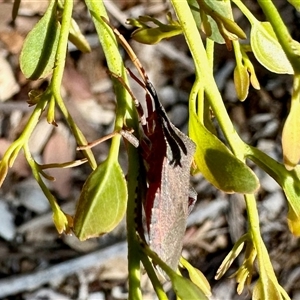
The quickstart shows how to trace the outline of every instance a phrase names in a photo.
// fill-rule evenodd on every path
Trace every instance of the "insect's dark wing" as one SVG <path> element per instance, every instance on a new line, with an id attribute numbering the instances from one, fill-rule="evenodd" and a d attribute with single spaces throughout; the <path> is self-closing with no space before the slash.
<path id="1" fill-rule="evenodd" d="M 176 271 L 178 264 L 182 249 L 182 242 L 186 228 L 186 222 L 189 212 L 189 196 L 190 168 L 193 155 L 195 151 L 195 144 L 185 135 L 173 125 L 177 133 L 183 140 L 187 147 L 187 155 L 181 152 L 181 165 L 173 165 L 169 163 L 173 156 L 171 148 L 167 145 L 167 155 L 163 163 L 160 189 L 156 192 L 151 214 L 151 219 L 149 231 L 150 247 L 169 265 Z"/>
<path id="2" fill-rule="evenodd" d="M 189 146 L 185 144 L 186 139 L 190 139 L 185 135 L 173 125 L 168 116 L 158 97 L 157 93 L 151 82 L 145 82 L 145 87 L 148 93 L 153 99 L 156 112 L 160 120 L 160 124 L 164 133 L 165 138 L 167 143 L 169 144 L 172 149 L 172 153 L 173 157 L 170 159 L 170 163 L 175 165 L 181 165 L 181 155 L 182 151 L 187 156 L 187 146 Z"/>

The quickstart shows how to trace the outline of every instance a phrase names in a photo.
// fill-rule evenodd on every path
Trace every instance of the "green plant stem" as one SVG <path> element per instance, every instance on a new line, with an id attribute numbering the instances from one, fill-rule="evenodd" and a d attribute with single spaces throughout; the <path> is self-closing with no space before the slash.
<path id="1" fill-rule="evenodd" d="M 212 39 L 208 38 L 206 40 L 206 52 L 208 60 L 210 67 L 211 70 L 213 70 L 214 62 L 214 49 L 215 43 Z"/>
<path id="2" fill-rule="evenodd" d="M 56 102 L 62 112 L 68 123 L 74 135 L 76 140 L 79 145 L 83 145 L 87 144 L 87 142 L 81 131 L 79 129 L 71 116 L 68 111 L 61 96 L 60 92 L 63 74 L 65 66 L 65 62 L 67 53 L 67 47 L 70 27 L 71 23 L 73 6 L 73 0 L 69 0 L 64 2 L 63 14 L 61 22 L 61 29 L 57 49 L 52 79 L 49 88 L 53 94 Z M 93 170 L 96 168 L 97 164 L 91 150 L 88 149 L 83 151 L 91 166 Z"/>
<path id="3" fill-rule="evenodd" d="M 187 2 L 179 0 L 171 0 L 174 9 L 180 21 L 185 38 L 193 58 L 195 66 L 196 79 L 190 95 L 190 102 L 195 103 L 199 88 L 203 84 L 206 95 L 223 132 L 232 150 L 238 158 L 243 158 L 241 147 L 243 148 L 243 143 L 236 131 L 228 115 L 221 96 L 213 76 L 204 46 L 199 33 L 189 6 Z"/>
<path id="4" fill-rule="evenodd" d="M 119 53 L 117 40 L 113 32 L 109 26 L 103 21 L 101 17 L 108 19 L 107 13 L 104 5 L 102 1 L 90 0 L 85 0 L 86 4 L 91 14 L 98 34 L 99 40 L 102 46 L 110 72 L 119 76 L 123 78 L 124 82 L 127 83 L 126 71 L 124 67 L 122 58 Z M 124 118 L 127 112 L 132 110 L 132 100 L 129 95 L 125 89 L 118 80 L 114 80 L 114 90 L 116 95 L 117 101 L 117 107 L 115 125 L 114 131 L 118 131 L 123 128 L 124 124 Z M 116 135 L 112 140 L 112 143 L 110 151 L 110 155 L 118 157 L 118 150 L 120 143 L 120 136 Z M 137 119 L 134 121 L 138 122 Z M 134 119 L 134 114 L 132 116 Z"/>
<path id="5" fill-rule="evenodd" d="M 288 170 L 281 164 L 260 150 L 254 147 L 245 144 L 245 151 L 246 157 L 253 161 L 253 162 L 267 173 L 280 184 L 282 184 L 283 178 L 285 178 L 290 175 Z"/>
<path id="6" fill-rule="evenodd" d="M 300 44 L 293 40 L 277 9 L 272 1 L 258 0 L 258 2 L 268 20 L 271 24 L 279 42 L 281 45 L 294 70 L 295 74 L 300 74 Z"/>
<path id="7" fill-rule="evenodd" d="M 162 286 L 155 272 L 152 264 L 150 261 L 148 256 L 144 253 L 142 249 L 141 250 L 141 260 L 146 270 L 147 274 L 149 278 L 152 283 L 154 289 L 159 300 L 167 300 L 168 298 L 162 287 Z M 139 247 L 141 248 L 140 244 Z"/>
<path id="8" fill-rule="evenodd" d="M 128 264 L 129 276 L 129 299 L 142 299 L 142 296 L 140 288 L 140 257 L 138 253 L 138 248 L 135 223 L 136 211 L 135 212 L 136 204 L 136 193 L 137 181 L 139 174 L 139 157 L 137 151 L 133 146 L 129 145 L 128 148 L 128 155 L 129 167 L 127 179 L 128 194 L 127 217 Z M 110 72 L 122 77 L 125 83 L 127 83 L 126 71 L 124 67 L 122 58 L 119 53 L 118 46 L 115 36 L 110 27 L 103 21 L 101 17 L 108 19 L 106 10 L 102 1 L 96 0 L 84 0 L 90 12 L 98 34 L 99 39 L 103 49 Z M 137 134 L 138 132 L 138 121 L 136 113 L 133 107 L 133 102 L 130 96 L 122 85 L 116 80 L 114 80 L 114 88 L 117 101 L 117 108 L 115 126 L 115 132 L 123 128 L 125 116 L 130 115 L 128 119 L 126 119 L 126 125 L 134 129 Z M 115 142 L 115 138 L 113 138 L 111 151 L 116 153 L 117 142 Z"/>
<path id="9" fill-rule="evenodd" d="M 232 44 L 233 42 L 233 46 L 235 57 L 236 63 L 238 67 L 242 67 L 243 65 L 243 59 L 240 47 L 240 43 L 237 41 L 233 41 Z"/>
<path id="10" fill-rule="evenodd" d="M 103 21 L 101 17 L 108 19 L 107 13 L 104 5 L 102 1 L 94 0 L 85 0 L 86 4 L 90 12 L 98 34 L 99 40 L 102 46 L 106 59 L 108 67 L 110 72 L 119 76 L 123 78 L 123 79 L 126 84 L 128 83 L 126 74 L 126 70 L 123 63 L 123 60 L 119 52 L 118 45 L 116 38 L 113 32 L 109 26 Z M 132 111 L 133 102 L 130 96 L 122 85 L 118 80 L 113 80 L 114 88 L 117 100 L 118 107 L 117 108 L 117 114 L 115 124 L 115 132 L 123 128 L 124 122 L 124 117 L 127 112 Z M 132 117 L 134 118 L 134 114 Z"/>
<path id="11" fill-rule="evenodd" d="M 79 146 L 80 145 L 87 145 L 87 141 L 83 134 L 74 121 L 68 110 L 65 105 L 61 95 L 55 92 L 55 98 L 56 102 L 67 121 L 68 124 Z M 85 157 L 87 158 L 90 165 L 93 170 L 96 169 L 97 165 L 96 161 L 92 152 L 91 149 L 86 149 L 81 151 L 83 152 Z"/>
<path id="12" fill-rule="evenodd" d="M 137 205 L 136 201 L 140 201 L 142 199 L 137 199 L 137 179 L 139 176 L 139 156 L 136 148 L 129 144 L 128 148 L 128 152 L 129 166 L 127 179 L 128 181 L 128 200 L 126 216 L 127 224 L 127 233 L 128 251 L 129 293 L 129 299 L 135 300 L 142 299 L 142 295 L 140 285 L 140 255 L 139 250 L 140 246 L 137 237 L 136 229 L 136 225 L 137 211 L 136 212 Z"/>
<path id="13" fill-rule="evenodd" d="M 198 91 L 197 96 L 197 114 L 199 121 L 203 124 L 205 124 L 205 119 L 206 121 L 208 114 L 209 116 L 209 104 L 208 106 L 206 101 L 205 103 L 204 91 L 204 87 L 203 84 L 199 84 L 202 85 L 198 88 L 197 86 Z M 206 52 L 209 64 L 210 64 L 211 70 L 213 69 L 214 49 L 214 41 L 207 38 L 206 43 Z M 192 114 L 195 110 L 196 104 L 196 98 L 194 101 L 190 101 L 190 106 L 191 112 Z"/>
<path id="14" fill-rule="evenodd" d="M 47 100 L 43 98 L 37 103 L 37 104 L 28 121 L 27 122 L 25 127 L 18 139 L 18 140 L 23 141 L 23 143 L 27 142 L 29 139 L 36 126 L 40 119 L 41 115 L 43 112 L 47 104 Z"/>
<path id="15" fill-rule="evenodd" d="M 237 5 L 235 6 L 239 6 L 238 7 L 246 17 L 251 24 L 252 26 L 255 22 L 259 22 L 258 21 L 255 17 L 250 11 L 246 5 L 240 0 L 233 0 L 231 1 Z"/>
<path id="16" fill-rule="evenodd" d="M 60 234 L 64 232 L 69 233 L 70 233 L 72 224 L 72 221 L 70 225 L 70 218 L 62 211 L 55 198 L 49 190 L 43 181 L 40 175 L 40 167 L 35 161 L 31 155 L 28 145 L 28 143 L 25 143 L 23 147 L 26 159 L 32 170 L 33 175 L 49 202 L 52 210 L 53 212 L 53 219 L 55 226 L 57 230 Z"/>
<path id="17" fill-rule="evenodd" d="M 40 99 L 26 124 L 24 129 L 18 139 L 14 141 L 6 151 L 0 163 L 0 186 L 1 186 L 7 174 L 8 170 L 13 164 L 19 152 L 25 143 L 27 143 L 40 118 L 41 115 L 47 104 L 46 96 L 45 98 Z"/>
<path id="18" fill-rule="evenodd" d="M 188 45 L 194 60 L 196 71 L 196 80 L 192 89 L 191 100 L 194 101 L 195 97 L 193 88 L 201 86 L 199 85 L 200 77 L 205 89 L 205 92 L 209 100 L 213 110 L 218 120 L 223 132 L 235 155 L 243 161 L 246 150 L 245 145 L 236 132 L 228 115 L 213 76 L 202 41 L 199 34 L 189 7 L 187 3 L 179 0 L 171 0 L 175 11 L 179 19 Z M 254 195 L 245 195 L 250 229 L 254 244 L 258 253 L 258 258 L 262 280 L 263 282 L 270 277 L 277 281 L 266 249 L 260 234 L 258 213 L 255 200 Z"/>
<path id="19" fill-rule="evenodd" d="M 268 291 L 268 281 L 271 280 L 275 286 L 278 293 L 279 293 L 281 287 L 279 285 L 271 263 L 269 255 L 261 236 L 259 226 L 259 217 L 255 198 L 253 194 L 249 195 L 245 195 L 245 199 L 247 212 L 248 216 L 250 231 L 252 238 L 253 244 L 257 252 L 257 256 L 259 269 L 260 277 L 261 282 L 266 295 L 274 294 L 276 293 Z"/>
<path id="20" fill-rule="evenodd" d="M 29 148 L 27 143 L 25 143 L 23 147 L 25 156 L 26 159 L 31 168 L 33 175 L 49 202 L 52 210 L 54 212 L 58 209 L 60 209 L 58 204 L 57 203 L 55 198 L 49 190 L 43 181 L 40 175 L 39 170 L 39 166 L 35 161 L 31 155 Z"/>
<path id="21" fill-rule="evenodd" d="M 52 86 L 54 91 L 60 91 L 63 74 L 64 70 L 66 57 L 67 53 L 67 49 L 68 39 L 71 21 L 72 16 L 73 4 L 73 0 L 69 0 L 64 2 L 64 6 L 63 11 L 61 22 L 61 30 L 58 43 L 56 55 L 55 60 L 55 64 L 53 73 L 53 77 L 51 83 Z"/>

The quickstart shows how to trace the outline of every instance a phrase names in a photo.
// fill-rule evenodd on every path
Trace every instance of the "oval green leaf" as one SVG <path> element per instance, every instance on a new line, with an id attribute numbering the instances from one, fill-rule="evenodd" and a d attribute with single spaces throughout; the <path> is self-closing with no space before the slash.
<path id="1" fill-rule="evenodd" d="M 60 32 L 60 25 L 57 19 L 56 9 L 57 1 L 52 0 L 49 5 L 45 14 L 29 33 L 24 42 L 20 57 L 20 67 L 25 77 L 29 79 L 35 80 L 48 76 L 53 70 L 57 46 Z"/>
<path id="2" fill-rule="evenodd" d="M 247 97 L 249 89 L 250 83 L 249 74 L 246 67 L 242 64 L 240 63 L 239 65 L 238 63 L 234 70 L 234 82 L 236 91 L 238 98 L 240 101 L 244 101 Z"/>
<path id="3" fill-rule="evenodd" d="M 259 21 L 253 23 L 251 28 L 250 39 L 252 50 L 257 60 L 266 68 L 272 72 L 280 74 L 294 74 L 294 71 L 286 55 L 277 39 L 276 34 L 275 34 L 271 25 L 269 22 L 257 22 Z"/>
<path id="4" fill-rule="evenodd" d="M 300 11 L 300 4 L 299 0 L 288 0 L 289 3 L 294 6 L 297 11 Z"/>
<path id="5" fill-rule="evenodd" d="M 252 170 L 240 160 L 236 158 L 222 142 L 202 125 L 195 114 L 191 114 L 189 130 L 190 136 L 197 146 L 194 158 L 198 168 L 205 178 L 217 188 L 227 193 L 235 193 L 233 192 L 248 194 L 255 192 L 259 186 L 259 182 L 256 176 Z"/>
<path id="6" fill-rule="evenodd" d="M 91 238 L 100 236 L 111 231 L 117 226 L 124 216 L 127 204 L 127 188 L 125 179 L 121 168 L 117 161 L 106 160 L 93 171 L 88 178 L 85 183 L 82 190 L 74 218 L 74 225 L 73 230 L 76 236 L 82 241 Z"/>
<path id="7" fill-rule="evenodd" d="M 285 122 L 282 134 L 282 144 L 284 163 L 287 170 L 292 170 L 298 163 L 300 159 L 300 105 L 298 101 L 297 102 L 293 101 L 296 102 L 292 104 L 291 109 L 287 118 Z"/>
<path id="8" fill-rule="evenodd" d="M 149 16 L 141 16 L 137 19 L 127 19 L 127 23 L 139 28 L 132 33 L 131 37 L 135 40 L 141 43 L 146 44 L 155 44 L 159 42 L 163 39 L 167 39 L 173 37 L 182 33 L 181 27 L 177 21 L 173 20 L 170 14 L 167 14 L 166 18 L 167 18 L 168 23 L 165 24 L 156 19 Z M 154 23 L 156 27 L 149 26 L 148 23 Z"/>
<path id="9" fill-rule="evenodd" d="M 67 234 L 71 233 L 71 228 L 73 225 L 73 221 L 71 216 L 67 214 L 64 213 L 56 203 L 55 205 L 55 209 L 53 209 L 53 216 L 52 216 L 54 224 L 59 234 L 65 233 Z"/>
<path id="10" fill-rule="evenodd" d="M 148 245 L 147 245 L 142 242 L 141 250 L 152 259 L 152 262 L 157 265 L 166 273 L 170 280 L 174 291 L 176 293 L 177 297 L 183 300 L 197 299 L 198 300 L 208 300 L 208 298 L 197 285 L 177 273 L 169 266 L 162 260 L 160 258 L 157 254 L 150 249 Z"/>
<path id="11" fill-rule="evenodd" d="M 300 201 L 299 203 L 300 195 L 300 166 L 297 166 L 292 172 L 284 171 L 287 173 L 282 172 L 278 180 L 283 189 L 288 201 L 288 207 L 289 207 L 287 216 L 289 229 L 296 236 L 300 237 Z"/>
<path id="12" fill-rule="evenodd" d="M 248 147 L 247 157 L 253 161 L 273 178 L 282 188 L 287 198 L 289 207 L 288 214 L 288 223 L 290 231 L 296 236 L 300 236 L 300 201 L 299 203 L 300 195 L 300 165 L 296 166 L 292 171 L 288 171 L 285 166 L 279 163 L 258 149 L 254 147 Z"/>
<path id="13" fill-rule="evenodd" d="M 88 42 L 85 37 L 82 33 L 76 21 L 72 18 L 71 20 L 71 24 L 69 36 L 69 41 L 74 44 L 77 48 L 79 50 L 84 53 L 86 53 L 91 52 L 91 48 Z"/>
<path id="14" fill-rule="evenodd" d="M 215 11 L 220 14 L 225 18 L 231 19 L 232 15 L 232 10 L 230 1 L 222 1 L 206 0 L 207 5 L 214 11 Z M 212 17 L 208 16 L 208 22 L 209 20 L 211 26 L 212 34 L 212 35 L 208 37 L 217 43 L 222 44 L 226 42 L 220 33 L 219 29 L 215 21 Z"/>
<path id="15" fill-rule="evenodd" d="M 222 36 L 219 31 L 218 27 L 215 21 L 211 16 L 207 15 L 206 14 L 205 20 L 201 15 L 205 13 L 200 13 L 199 5 L 197 1 L 195 0 L 188 0 L 188 2 L 190 6 L 196 8 L 192 10 L 192 11 L 195 21 L 199 29 L 203 29 L 200 27 L 203 27 L 210 28 L 208 33 L 209 33 L 208 37 L 215 42 L 219 44 L 224 44 L 225 42 L 224 38 Z M 221 14 L 225 17 L 231 18 L 231 11 L 230 2 L 209 0 L 210 1 L 206 1 L 207 4 L 212 10 L 217 12 Z"/>
<path id="16" fill-rule="evenodd" d="M 173 289 L 177 296 L 178 297 L 182 300 L 189 300 L 194 299 L 203 300 L 207 300 L 208 298 L 199 288 L 198 286 L 197 286 L 189 280 L 179 275 L 173 271 L 172 274 L 168 273 L 169 276 L 172 284 Z"/>
<path id="17" fill-rule="evenodd" d="M 192 282 L 197 285 L 206 296 L 209 297 L 212 295 L 210 285 L 208 281 L 204 275 L 201 271 L 194 267 L 186 260 L 182 257 L 181 257 L 180 261 L 183 266 L 185 267 L 189 274 L 189 276 Z"/>
<path id="18" fill-rule="evenodd" d="M 133 32 L 132 37 L 134 40 L 140 43 L 147 44 L 152 45 L 150 44 L 155 44 L 159 43 L 162 39 L 167 39 L 173 37 L 182 33 L 182 32 L 181 28 L 176 28 L 174 25 L 173 27 L 169 26 L 171 30 L 167 31 L 161 31 L 160 27 L 150 28 L 141 28 Z"/>
<path id="19" fill-rule="evenodd" d="M 247 238 L 247 234 L 245 234 L 237 241 L 232 249 L 227 255 L 224 259 L 217 271 L 215 277 L 216 280 L 219 280 L 228 270 L 232 264 L 234 260 L 235 260 L 242 250 L 244 246 L 244 243 Z"/>
<path id="20" fill-rule="evenodd" d="M 288 209 L 287 220 L 289 228 L 293 235 L 300 237 L 300 201 L 299 203 L 300 195 L 300 165 L 296 166 L 292 171 L 287 171 L 283 166 L 278 164 L 277 169 L 275 174 L 271 174 L 274 172 L 268 172 L 278 183 L 282 188 L 284 192 L 288 202 Z M 270 167 L 272 166 L 267 166 Z"/>
<path id="21" fill-rule="evenodd" d="M 274 283 L 269 277 L 265 276 L 264 278 L 264 282 L 263 283 L 260 277 L 254 286 L 252 298 L 254 300 L 268 299 L 276 300 L 280 300 L 284 299 L 282 298 L 280 293 L 278 290 L 278 284 L 274 284 Z"/>

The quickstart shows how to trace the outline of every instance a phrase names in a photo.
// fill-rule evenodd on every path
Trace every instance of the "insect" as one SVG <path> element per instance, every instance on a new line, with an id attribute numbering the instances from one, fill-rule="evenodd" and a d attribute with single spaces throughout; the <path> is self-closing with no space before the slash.
<path id="1" fill-rule="evenodd" d="M 143 67 L 133 50 L 121 34 L 114 28 L 110 25 L 106 19 L 102 18 L 112 29 L 137 69 L 142 79 L 141 80 L 128 69 L 130 75 L 146 92 L 147 119 L 145 119 L 140 103 L 133 95 L 128 86 L 123 84 L 130 94 L 137 108 L 137 111 L 141 118 L 141 125 L 143 133 L 140 143 L 141 155 L 144 162 L 147 183 L 141 182 L 141 186 L 146 186 L 145 198 L 143 202 L 149 239 L 150 248 L 158 254 L 160 258 L 166 262 L 169 266 L 176 270 L 182 249 L 182 242 L 186 228 L 186 220 L 191 209 L 191 205 L 195 200 L 194 195 L 190 199 L 190 169 L 193 157 L 196 147 L 193 141 L 172 124 L 159 100 L 158 96 Z M 121 80 L 117 75 L 111 74 L 114 76 Z M 138 179 L 142 181 L 143 177 Z"/>

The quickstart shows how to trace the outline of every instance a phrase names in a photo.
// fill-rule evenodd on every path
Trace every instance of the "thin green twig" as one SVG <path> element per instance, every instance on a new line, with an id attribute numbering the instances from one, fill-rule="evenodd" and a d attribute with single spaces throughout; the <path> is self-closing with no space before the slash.
<path id="1" fill-rule="evenodd" d="M 72 15 L 73 5 L 73 0 L 69 0 L 64 2 L 63 12 L 62 16 L 60 33 L 56 55 L 55 62 L 52 79 L 49 88 L 53 94 L 56 102 L 62 112 L 68 123 L 73 133 L 76 140 L 79 145 L 83 145 L 88 144 L 84 136 L 74 121 L 65 105 L 60 93 L 66 58 L 69 33 Z M 88 160 L 92 168 L 95 169 L 97 164 L 90 148 L 86 150 L 82 150 Z"/>
<path id="2" fill-rule="evenodd" d="M 127 178 L 128 182 L 127 186 L 128 188 L 127 223 L 128 256 L 129 286 L 129 299 L 142 299 L 142 295 L 140 287 L 140 258 L 137 244 L 135 223 L 136 211 L 136 193 L 137 181 L 139 174 L 139 157 L 136 149 L 132 146 L 128 144 L 128 156 L 129 166 Z M 124 82 L 127 84 L 126 70 L 124 67 L 123 60 L 119 52 L 115 35 L 109 26 L 103 21 L 102 17 L 108 18 L 106 10 L 102 1 L 94 0 L 84 0 L 87 6 L 91 15 L 97 31 L 100 42 L 104 51 L 108 67 L 110 72 L 123 78 Z M 114 79 L 114 89 L 117 101 L 117 108 L 115 124 L 115 131 L 122 130 L 124 123 L 138 133 L 138 121 L 136 113 L 133 107 L 133 102 L 130 96 L 120 82 Z M 111 152 L 116 154 L 119 140 L 120 142 L 120 136 L 113 137 Z"/>

